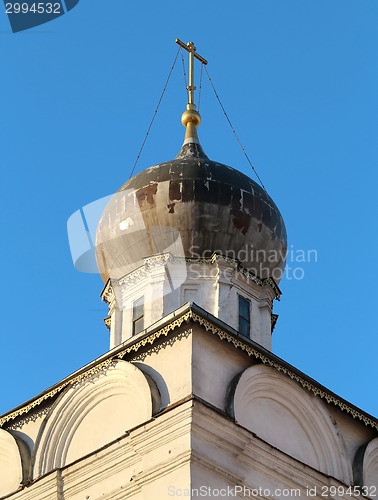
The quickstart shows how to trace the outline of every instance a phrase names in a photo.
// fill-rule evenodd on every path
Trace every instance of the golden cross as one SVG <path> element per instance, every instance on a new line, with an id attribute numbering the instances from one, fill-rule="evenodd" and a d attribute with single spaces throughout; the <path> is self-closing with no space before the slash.
<path id="1" fill-rule="evenodd" d="M 189 85 L 187 86 L 188 94 L 188 104 L 194 105 L 194 92 L 196 88 L 194 84 L 194 58 L 198 59 L 202 63 L 206 65 L 208 64 L 207 60 L 205 59 L 196 52 L 196 48 L 193 42 L 189 42 L 186 44 L 179 39 L 176 39 L 176 43 L 179 45 L 189 53 Z"/>

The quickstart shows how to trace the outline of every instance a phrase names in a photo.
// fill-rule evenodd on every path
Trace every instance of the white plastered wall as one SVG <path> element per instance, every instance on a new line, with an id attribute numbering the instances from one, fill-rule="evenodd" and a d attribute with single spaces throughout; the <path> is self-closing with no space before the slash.
<path id="1" fill-rule="evenodd" d="M 59 398 L 49 413 L 37 439 L 33 455 L 33 478 L 39 477 L 56 468 L 60 468 L 98 449 L 123 435 L 130 429 L 152 418 L 152 398 L 149 384 L 144 374 L 136 367 L 130 363 L 123 361 L 114 361 L 103 370 L 72 386 Z"/>
<path id="2" fill-rule="evenodd" d="M 260 285 L 246 273 L 241 272 L 236 263 L 225 259 L 216 259 L 206 262 L 187 262 L 181 259 L 174 259 L 168 255 L 157 257 L 152 266 L 150 258 L 146 260 L 145 266 L 117 281 L 112 282 L 113 298 L 109 303 L 109 314 L 111 318 L 111 329 L 110 348 L 115 347 L 132 336 L 133 302 L 144 296 L 144 328 L 148 327 L 189 301 L 195 303 L 236 330 L 239 330 L 238 295 L 242 296 L 250 301 L 250 309 L 251 325 L 250 338 L 271 351 L 271 323 L 272 305 L 276 292 L 268 285 Z"/>
<path id="3" fill-rule="evenodd" d="M 21 485 L 23 478 L 23 470 L 20 451 L 15 438 L 10 433 L 0 429 L 0 498 L 17 490 Z"/>
<path id="4" fill-rule="evenodd" d="M 343 438 L 322 401 L 315 397 L 311 396 L 296 383 L 269 366 L 261 365 L 256 365 L 247 369 L 240 377 L 235 390 L 233 411 L 236 422 L 283 452 L 323 473 L 333 476 L 346 484 L 352 484 L 353 478 L 351 465 Z"/>
<path id="5" fill-rule="evenodd" d="M 363 460 L 363 484 L 368 490 L 366 495 L 372 497 L 378 496 L 378 438 L 374 438 L 368 445 L 365 452 Z"/>

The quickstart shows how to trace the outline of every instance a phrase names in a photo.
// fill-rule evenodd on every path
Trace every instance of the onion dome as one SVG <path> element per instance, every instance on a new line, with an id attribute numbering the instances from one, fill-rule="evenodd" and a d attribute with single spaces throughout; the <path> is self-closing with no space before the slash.
<path id="1" fill-rule="evenodd" d="M 261 278 L 272 278 L 278 283 L 284 270 L 287 247 L 287 237 L 283 219 L 276 205 L 264 189 L 246 175 L 231 167 L 209 159 L 199 143 L 197 133 L 200 117 L 191 99 L 182 117 L 182 122 L 186 129 L 185 141 L 177 156 L 172 160 L 148 168 L 128 180 L 110 200 L 98 224 L 96 240 L 96 258 L 100 274 L 105 282 L 109 279 L 118 279 L 139 267 L 145 258 L 169 252 L 172 256 L 188 259 L 208 259 L 215 253 L 237 261 L 245 269 Z"/>

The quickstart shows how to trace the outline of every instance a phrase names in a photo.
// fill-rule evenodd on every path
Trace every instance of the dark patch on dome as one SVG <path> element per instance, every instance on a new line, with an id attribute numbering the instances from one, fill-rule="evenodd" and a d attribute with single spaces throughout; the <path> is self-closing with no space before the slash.
<path id="1" fill-rule="evenodd" d="M 247 232 L 249 228 L 250 224 L 251 216 L 238 210 L 231 209 L 232 220 L 234 225 L 237 229 L 241 230 L 241 231 L 244 236 Z"/>
<path id="2" fill-rule="evenodd" d="M 118 199 L 123 199 L 122 192 L 128 190 L 134 192 L 138 202 L 134 207 L 132 197 L 125 193 L 124 201 L 128 200 L 127 210 L 124 202 L 117 205 L 110 203 L 104 212 L 103 222 L 99 229 L 103 240 L 119 237 L 119 243 L 114 243 L 108 257 L 100 257 L 103 261 L 116 260 L 121 269 L 125 261 L 125 266 L 130 264 L 128 255 L 137 254 L 134 248 L 138 247 L 138 255 L 145 256 L 163 252 L 169 247 L 170 231 L 179 234 L 185 256 L 190 258 L 202 255 L 210 255 L 214 252 L 238 259 L 238 255 L 250 255 L 239 260 L 242 266 L 252 270 L 262 278 L 272 277 L 279 281 L 274 274 L 275 269 L 283 269 L 287 247 L 286 230 L 282 217 L 276 205 L 264 189 L 246 175 L 226 165 L 210 160 L 198 144 L 185 144 L 175 159 L 150 167 L 136 175 L 122 186 L 117 194 Z M 136 239 L 118 231 L 119 224 L 126 218 L 135 216 L 137 207 L 139 212 L 139 220 L 143 222 L 147 236 Z M 267 256 L 256 271 L 256 262 L 252 255 L 255 250 L 265 252 Z M 273 263 L 269 261 L 268 256 L 275 251 L 280 257 Z"/>
<path id="3" fill-rule="evenodd" d="M 148 204 L 154 204 L 154 196 L 156 195 L 158 188 L 158 183 L 157 183 L 146 186 L 145 188 L 144 188 L 137 191 L 136 195 L 138 200 L 139 206 L 143 205 L 146 200 Z"/>
<path id="4" fill-rule="evenodd" d="M 170 181 L 169 184 L 169 198 L 171 201 L 176 200 L 181 200 L 182 197 L 181 192 L 181 183 L 177 181 Z"/>

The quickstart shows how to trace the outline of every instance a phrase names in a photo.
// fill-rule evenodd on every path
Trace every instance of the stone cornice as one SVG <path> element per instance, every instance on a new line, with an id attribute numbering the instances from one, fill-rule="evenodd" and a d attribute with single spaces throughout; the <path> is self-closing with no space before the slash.
<path id="1" fill-rule="evenodd" d="M 221 412 L 193 396 L 178 402 L 172 407 L 165 410 L 160 416 L 138 426 L 101 448 L 61 468 L 56 469 L 37 479 L 14 496 L 21 500 L 50 498 L 60 492 L 65 498 L 80 498 L 91 497 L 97 485 L 104 485 L 103 493 L 104 499 L 121 500 L 139 494 L 143 495 L 144 488 L 166 478 L 174 471 L 182 471 L 185 466 L 188 478 L 191 464 L 223 479 L 232 486 L 237 485 L 252 489 L 261 485 L 258 478 L 267 478 L 269 482 L 268 488 L 298 488 L 303 492 L 302 497 L 308 486 L 315 487 L 319 491 L 324 487 L 341 487 L 345 492 L 348 486 L 334 478 L 318 471 L 275 448 L 248 430 L 242 427 L 229 418 L 224 418 Z M 339 497 L 349 499 L 358 497 L 344 494 Z M 160 452 L 168 449 L 173 451 L 168 454 Z M 219 449 L 225 459 L 219 459 Z M 148 461 L 144 457 L 152 457 Z M 162 499 L 162 495 L 154 496 Z"/>
<path id="2" fill-rule="evenodd" d="M 165 477 L 167 473 L 180 468 L 184 465 L 189 464 L 191 457 L 190 449 L 168 455 L 165 460 L 160 460 L 148 467 L 137 467 L 141 462 L 143 456 L 156 451 L 157 447 L 163 447 L 174 442 L 179 442 L 182 437 L 190 434 L 193 402 L 190 398 L 182 401 L 166 410 L 160 419 L 152 419 L 137 426 L 118 438 L 74 461 L 60 468 L 55 469 L 37 478 L 27 486 L 34 489 L 24 488 L 19 490 L 20 499 L 28 500 L 32 498 L 51 498 L 51 492 L 56 492 L 57 484 L 64 490 L 64 497 L 82 496 L 94 486 L 110 480 L 115 486 L 114 491 L 107 492 L 106 499 L 115 498 L 121 500 L 140 492 L 143 486 L 152 482 L 160 477 Z M 116 478 L 125 474 L 126 469 L 130 471 L 139 470 L 126 484 L 121 480 L 121 487 Z M 191 440 L 187 439 L 188 446 Z"/>
<path id="3" fill-rule="evenodd" d="M 109 304 L 110 304 L 114 297 L 114 293 L 112 283 L 110 279 L 106 282 L 106 283 L 100 295 L 101 299 L 105 302 Z"/>
<path id="4" fill-rule="evenodd" d="M 246 338 L 217 318 L 208 313 L 195 304 L 187 304 L 138 335 L 132 338 L 100 357 L 27 403 L 0 417 L 0 427 L 31 412 L 53 398 L 63 390 L 94 375 L 98 374 L 109 367 L 114 360 L 126 358 L 132 360 L 134 354 L 153 346 L 157 341 L 173 334 L 171 341 L 175 341 L 176 332 L 182 325 L 187 325 L 191 322 L 199 325 L 206 331 L 233 345 L 237 349 L 241 349 L 249 356 L 283 373 L 298 383 L 305 389 L 360 421 L 366 425 L 378 430 L 378 420 L 339 397 L 307 376 L 256 343 Z M 192 335 L 192 330 L 189 326 L 182 335 Z"/>
<path id="5" fill-rule="evenodd" d="M 272 313 L 271 316 L 271 318 L 272 334 L 274 330 L 278 320 L 279 315 L 277 314 Z"/>
<path id="6" fill-rule="evenodd" d="M 240 480 L 236 483 L 251 489 L 256 488 L 256 483 L 249 482 L 250 474 L 243 477 L 243 469 L 271 480 L 278 480 L 277 487 L 298 488 L 304 493 L 309 485 L 320 491 L 322 487 L 343 486 L 345 493 L 349 485 L 333 477 L 329 476 L 306 464 L 273 446 L 228 417 L 223 419 L 221 413 L 204 402 L 193 396 L 194 403 L 193 408 L 193 419 L 192 436 L 197 438 L 197 445 L 193 452 L 193 461 L 199 463 L 201 467 L 210 471 L 217 468 L 223 478 L 229 476 L 235 480 Z M 219 471 L 220 461 L 212 462 L 211 454 L 203 450 L 210 450 L 217 445 L 221 443 L 220 448 L 235 459 L 231 462 L 223 462 L 223 468 Z M 340 494 L 340 498 L 348 498 L 347 493 L 344 497 Z M 349 495 L 349 499 L 359 497 Z M 235 425 L 239 429 L 235 433 Z M 258 498 L 266 498 L 262 496 Z"/>
<path id="7" fill-rule="evenodd" d="M 273 278 L 261 278 L 244 268 L 237 260 L 221 255 L 214 253 L 208 258 L 195 258 L 175 257 L 170 253 L 166 253 L 150 257 L 144 259 L 144 264 L 133 271 L 117 280 L 108 280 L 101 294 L 101 299 L 109 305 L 114 298 L 114 286 L 129 285 L 139 282 L 142 278 L 146 278 L 154 267 L 160 266 L 164 266 L 167 262 L 181 264 L 200 264 L 211 265 L 217 263 L 227 263 L 249 280 L 261 287 L 267 286 L 271 288 L 274 292 L 276 300 L 280 300 L 281 292 Z"/>

